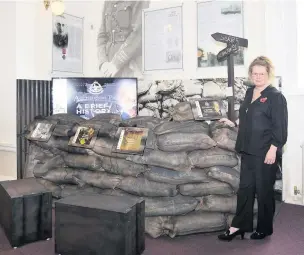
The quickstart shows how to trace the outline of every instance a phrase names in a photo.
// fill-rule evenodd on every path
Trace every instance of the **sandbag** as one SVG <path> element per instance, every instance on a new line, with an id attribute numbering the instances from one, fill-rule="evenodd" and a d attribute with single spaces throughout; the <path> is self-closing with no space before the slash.
<path id="1" fill-rule="evenodd" d="M 31 142 L 30 142 L 28 154 L 28 158 L 27 156 L 28 161 L 30 161 L 30 158 L 39 161 L 39 163 L 45 163 L 49 160 L 54 157 L 54 154 L 48 150 L 46 150 L 42 148 Z"/>
<path id="2" fill-rule="evenodd" d="M 198 197 L 197 198 L 199 201 L 199 203 L 195 210 L 198 211 L 203 211 L 218 212 L 235 214 L 236 213 L 237 205 L 237 195 L 228 196 L 226 195 L 206 195 L 208 196 Z M 258 208 L 258 204 L 257 199 L 255 199 L 254 204 L 253 212 L 257 214 Z"/>
<path id="3" fill-rule="evenodd" d="M 102 163 L 101 159 L 99 157 L 92 155 L 88 155 L 70 154 L 66 154 L 63 158 L 65 163 L 68 167 L 81 169 L 94 170 L 103 171 L 103 169 L 101 169 Z"/>
<path id="4" fill-rule="evenodd" d="M 213 180 L 207 183 L 201 183 L 183 184 L 178 186 L 178 189 L 181 194 L 187 196 L 193 196 L 193 197 L 209 195 L 213 194 L 216 195 L 230 195 L 234 193 L 230 185 L 226 183 L 215 180 Z"/>
<path id="5" fill-rule="evenodd" d="M 209 133 L 209 127 L 208 123 L 204 122 L 190 121 L 171 121 L 169 122 L 165 122 L 160 124 L 154 128 L 153 132 L 157 135 L 161 135 L 170 133 L 174 132 L 189 133 L 203 133 L 208 135 Z"/>
<path id="6" fill-rule="evenodd" d="M 90 120 L 85 120 L 87 121 L 83 123 L 85 126 L 89 126 L 95 128 L 97 131 L 98 129 L 97 137 L 104 137 L 115 138 L 115 135 L 118 129 L 119 124 L 115 125 L 111 123 L 108 122 L 108 120 L 100 120 L 88 119 Z"/>
<path id="7" fill-rule="evenodd" d="M 35 141 L 33 142 L 42 148 L 49 150 L 54 153 L 55 154 L 57 153 L 52 151 L 54 148 L 68 153 L 83 154 L 87 155 L 88 154 L 86 149 L 69 145 L 69 137 L 65 137 L 51 136 L 49 140 L 47 142 Z"/>
<path id="8" fill-rule="evenodd" d="M 232 168 L 234 169 L 238 172 L 240 173 L 241 169 L 241 155 L 237 154 L 236 155 L 238 162 L 238 164 L 234 167 Z"/>
<path id="9" fill-rule="evenodd" d="M 126 159 L 135 163 L 140 164 L 144 164 L 153 166 L 157 166 L 174 170 L 179 171 L 189 171 L 191 170 L 191 166 L 186 152 L 166 152 L 158 150 L 145 150 L 144 154 L 143 156 L 139 155 L 135 155 L 129 156 Z"/>
<path id="10" fill-rule="evenodd" d="M 200 198 L 197 198 L 201 201 L 200 202 L 196 208 L 195 210 L 198 211 L 221 212 L 224 213 L 234 213 L 236 212 L 237 202 L 237 196 L 235 195 L 231 196 L 217 195 L 208 195 Z"/>
<path id="11" fill-rule="evenodd" d="M 187 196 L 177 195 L 173 197 L 153 197 L 141 196 L 145 201 L 145 217 L 158 216 L 163 216 L 167 215 L 168 216 L 185 214 L 195 210 L 199 202 L 199 199 Z M 102 194 L 107 195 L 119 196 L 133 198 L 137 198 L 139 197 L 117 189 L 114 190 L 108 189 L 102 191 Z"/>
<path id="12" fill-rule="evenodd" d="M 207 176 L 216 179 L 220 181 L 225 182 L 231 185 L 231 186 L 234 190 L 238 190 L 240 181 L 240 173 L 236 170 L 230 167 L 222 166 L 212 166 L 214 167 L 210 167 L 207 171 Z"/>
<path id="13" fill-rule="evenodd" d="M 139 196 L 154 197 L 167 197 L 176 196 L 177 194 L 177 190 L 175 185 L 153 182 L 141 177 L 136 178 L 132 177 L 125 177 L 118 186 L 118 188 L 129 193 Z"/>
<path id="14" fill-rule="evenodd" d="M 34 172 L 33 172 L 35 177 L 40 177 L 47 173 L 49 170 L 57 168 L 61 168 L 65 167 L 65 163 L 62 156 L 58 155 L 54 157 L 53 157 L 43 164 L 36 165 L 38 166 L 34 168 Z"/>
<path id="15" fill-rule="evenodd" d="M 171 133 L 159 135 L 157 138 L 157 144 L 159 149 L 163 151 L 173 152 L 184 151 L 192 151 L 202 149 L 209 149 L 216 146 L 216 142 L 213 140 L 207 135 L 203 133 L 185 133 L 178 132 L 174 133 Z"/>
<path id="16" fill-rule="evenodd" d="M 171 217 L 170 222 L 164 224 L 165 229 L 169 231 L 169 235 L 172 239 L 176 236 L 188 235 L 191 234 L 198 233 L 215 232 L 223 230 L 226 228 L 226 219 L 223 213 L 217 213 L 203 212 L 195 211 L 185 215 L 175 216 Z"/>
<path id="17" fill-rule="evenodd" d="M 64 125 L 60 124 L 56 125 L 52 133 L 53 136 L 58 136 L 69 137 L 74 136 L 77 130 L 78 124 L 76 124 L 72 123 L 74 124 L 70 124 Z"/>
<path id="18" fill-rule="evenodd" d="M 132 176 L 136 177 L 143 173 L 147 172 L 149 169 L 149 167 L 145 165 L 133 163 L 133 162 L 125 160 L 126 159 L 115 158 L 104 156 L 100 156 L 101 164 L 101 166 L 106 172 L 123 176 Z"/>
<path id="19" fill-rule="evenodd" d="M 169 223 L 171 217 L 169 216 L 159 216 L 157 217 L 145 217 L 145 232 L 153 238 L 159 238 L 157 237 L 168 235 L 169 231 L 165 229 L 164 225 Z"/>
<path id="20" fill-rule="evenodd" d="M 150 131 L 149 129 L 147 138 L 145 148 L 146 149 L 158 150 L 157 141 L 157 137 L 155 133 L 154 135 L 154 131 L 153 133 L 151 129 Z"/>
<path id="21" fill-rule="evenodd" d="M 186 214 L 194 210 L 197 206 L 199 201 L 193 197 L 178 195 L 177 196 L 171 197 L 145 197 L 145 215 L 148 216 L 169 216 Z"/>
<path id="22" fill-rule="evenodd" d="M 106 195 L 118 196 L 127 197 L 133 199 L 137 199 L 142 197 L 131 194 L 119 189 L 103 189 L 101 192 L 101 194 Z"/>
<path id="23" fill-rule="evenodd" d="M 210 128 L 211 132 L 215 132 L 215 130 L 225 128 L 229 129 L 235 132 L 236 133 L 238 132 L 238 128 L 236 127 L 231 127 L 223 122 L 217 121 L 212 121 L 209 126 L 210 126 Z"/>
<path id="24" fill-rule="evenodd" d="M 215 147 L 207 150 L 198 150 L 188 153 L 188 157 L 192 165 L 199 168 L 204 168 L 208 167 L 222 165 L 220 166 L 234 167 L 238 164 L 238 160 L 235 153 Z"/>
<path id="25" fill-rule="evenodd" d="M 121 115 L 114 113 L 99 113 L 101 114 L 97 114 L 92 118 L 89 120 L 105 121 L 103 122 L 107 121 L 113 123 L 116 121 L 122 121 Z"/>
<path id="26" fill-rule="evenodd" d="M 45 150 L 31 142 L 29 145 L 29 148 L 25 163 L 24 172 L 24 177 L 27 178 L 34 177 L 35 175 L 35 171 L 41 167 L 41 165 L 49 160 L 54 157 L 54 154 L 47 150 Z"/>
<path id="27" fill-rule="evenodd" d="M 77 185 L 73 185 L 65 184 L 66 185 L 61 185 L 62 192 L 61 193 L 61 197 L 64 198 L 68 196 L 77 194 L 82 193 L 88 193 L 101 194 L 103 190 L 96 187 L 92 187 L 87 185 L 83 187 L 81 187 Z"/>
<path id="28" fill-rule="evenodd" d="M 52 121 L 52 120 L 57 121 L 58 124 L 66 125 L 77 124 L 81 123 L 84 119 L 77 115 L 65 113 L 61 113 L 57 114 L 54 114 L 49 116 L 43 117 L 41 117 L 47 120 Z M 38 118 L 42 116 L 37 116 Z"/>
<path id="29" fill-rule="evenodd" d="M 128 154 L 127 154 L 112 152 L 113 147 L 116 146 L 116 140 L 112 138 L 106 137 L 98 137 L 95 142 L 94 146 L 92 149 L 95 153 L 104 156 L 109 156 L 119 158 L 127 158 L 128 156 Z"/>
<path id="30" fill-rule="evenodd" d="M 218 147 L 232 151 L 235 151 L 235 146 L 237 137 L 237 133 L 227 128 L 223 128 L 221 129 L 216 129 L 216 130 L 212 132 L 212 139 L 217 143 Z"/>
<path id="31" fill-rule="evenodd" d="M 47 189 L 45 190 L 49 190 L 52 194 L 52 196 L 55 198 L 59 198 L 57 199 L 61 198 L 61 194 L 62 190 L 60 186 L 47 180 L 42 179 L 40 178 L 35 179 Z"/>
<path id="32" fill-rule="evenodd" d="M 91 186 L 103 189 L 113 189 L 115 188 L 122 182 L 123 178 L 122 176 L 111 174 L 104 172 L 96 171 L 92 171 L 78 170 L 74 175 L 75 179 L 77 180 L 77 184 L 83 187 L 86 185 L 91 185 Z"/>
<path id="33" fill-rule="evenodd" d="M 125 120 L 124 119 L 124 123 L 131 127 L 134 126 L 144 128 L 148 128 L 152 130 L 158 125 L 166 121 L 159 118 L 157 118 L 150 116 L 138 116 L 136 117 Z"/>
<path id="34" fill-rule="evenodd" d="M 193 169 L 190 171 L 185 172 L 177 171 L 172 170 L 160 167 L 152 166 L 151 166 L 149 171 L 144 173 L 144 177 L 149 180 L 162 183 L 166 183 L 176 185 L 181 184 L 192 183 L 209 182 L 210 180 L 207 175 L 205 170 L 203 169 Z"/>
<path id="35" fill-rule="evenodd" d="M 77 182 L 76 179 L 74 177 L 77 172 L 77 170 L 70 168 L 57 168 L 47 171 L 46 173 L 41 176 L 41 178 L 52 182 L 58 184 L 75 184 L 76 186 Z"/>
<path id="36" fill-rule="evenodd" d="M 230 128 L 224 127 L 226 128 L 222 128 L 216 129 L 211 131 L 212 135 L 212 137 L 216 137 L 222 135 L 227 136 L 228 139 L 235 141 L 237 140 L 237 135 L 238 135 L 237 131 L 232 129 L 232 128 L 228 127 Z"/>
<path id="37" fill-rule="evenodd" d="M 174 106 L 174 109 L 172 115 L 173 120 L 178 121 L 180 121 L 193 120 L 194 118 L 192 110 L 190 103 L 191 102 L 180 102 Z"/>

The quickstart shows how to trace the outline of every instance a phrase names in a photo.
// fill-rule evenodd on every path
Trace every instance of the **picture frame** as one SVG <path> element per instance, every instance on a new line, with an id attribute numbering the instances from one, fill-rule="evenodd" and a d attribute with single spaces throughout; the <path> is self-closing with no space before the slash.
<path id="1" fill-rule="evenodd" d="M 45 121 L 41 120 L 36 122 L 33 129 L 32 130 L 27 136 L 27 138 L 28 140 L 44 142 L 48 142 L 57 123 L 58 122 L 53 122 Z"/>
<path id="2" fill-rule="evenodd" d="M 215 33 L 223 33 L 242 38 L 244 37 L 244 5 L 243 1 L 228 1 L 206 0 L 199 0 L 197 3 L 197 69 L 206 69 L 222 68 L 227 66 L 227 60 L 220 62 L 217 59 L 217 54 L 227 46 L 223 43 L 217 42 L 210 36 Z M 239 48 L 239 52 L 235 54 L 234 60 L 236 68 L 237 66 L 243 67 L 245 63 L 245 53 L 243 48 Z M 214 19 L 210 19 L 211 16 Z"/>
<path id="3" fill-rule="evenodd" d="M 75 135 L 70 138 L 69 143 L 70 146 L 85 148 L 91 149 L 94 147 L 97 137 L 99 131 L 96 127 L 87 125 L 83 125 L 78 127 L 76 132 Z"/>
<path id="4" fill-rule="evenodd" d="M 84 25 L 84 18 L 75 16 L 70 14 L 65 13 L 58 16 L 53 15 L 52 18 L 52 73 L 62 72 L 71 73 L 83 74 L 83 47 Z"/>
<path id="5" fill-rule="evenodd" d="M 142 71 L 145 74 L 150 74 L 157 71 L 173 71 L 184 70 L 184 48 L 183 33 L 184 35 L 183 26 L 183 12 L 184 10 L 182 2 L 178 4 L 167 4 L 164 6 L 157 8 L 152 8 L 144 9 L 142 15 L 142 47 L 143 51 L 142 60 L 143 64 Z"/>
<path id="6" fill-rule="evenodd" d="M 222 99 L 214 98 L 202 98 L 195 100 L 191 100 L 190 103 L 193 114 L 195 120 L 205 120 L 203 121 L 212 120 L 218 120 L 227 116 L 224 105 L 222 101 Z"/>
<path id="7" fill-rule="evenodd" d="M 114 145 L 112 151 L 118 153 L 134 154 L 138 154 L 142 155 L 144 152 L 148 135 L 149 130 L 148 128 L 126 127 L 119 127 L 118 129 L 115 137 L 119 137 L 117 141 Z"/>

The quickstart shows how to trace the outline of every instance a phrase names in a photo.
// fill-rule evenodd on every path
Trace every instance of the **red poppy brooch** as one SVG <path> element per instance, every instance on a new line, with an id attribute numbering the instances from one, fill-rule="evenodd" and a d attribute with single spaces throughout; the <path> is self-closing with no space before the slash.
<path id="1" fill-rule="evenodd" d="M 260 99 L 260 101 L 261 103 L 265 103 L 267 99 L 267 97 L 264 97 Z"/>

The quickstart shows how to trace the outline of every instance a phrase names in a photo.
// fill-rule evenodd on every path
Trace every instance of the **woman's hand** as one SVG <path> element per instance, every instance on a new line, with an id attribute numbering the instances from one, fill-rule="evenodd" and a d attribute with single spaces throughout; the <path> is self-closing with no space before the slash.
<path id="1" fill-rule="evenodd" d="M 233 122 L 226 118 L 223 118 L 218 121 L 222 122 L 227 125 L 231 127 L 235 127 L 235 124 Z"/>
<path id="2" fill-rule="evenodd" d="M 276 156 L 277 148 L 273 146 L 271 146 L 266 155 L 264 162 L 266 164 L 274 164 L 276 160 Z"/>

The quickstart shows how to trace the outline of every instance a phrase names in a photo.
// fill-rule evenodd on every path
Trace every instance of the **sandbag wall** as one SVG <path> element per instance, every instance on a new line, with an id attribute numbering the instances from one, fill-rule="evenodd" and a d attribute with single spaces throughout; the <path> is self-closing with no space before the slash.
<path id="1" fill-rule="evenodd" d="M 152 117 L 138 117 L 123 121 L 117 115 L 109 114 L 101 114 L 89 120 L 85 120 L 79 117 L 65 114 L 58 114 L 35 120 L 28 128 L 29 133 L 33 128 L 36 122 L 57 120 L 57 124 L 48 142 L 30 141 L 30 149 L 26 164 L 26 173 L 27 177 L 35 176 L 39 181 L 52 191 L 54 198 L 60 199 L 76 192 L 93 192 L 118 196 L 144 197 L 145 201 L 146 220 L 145 224 L 147 233 L 154 238 L 164 235 L 172 237 L 194 233 L 221 231 L 229 225 L 236 210 L 236 194 L 239 183 L 239 156 L 234 152 L 237 130 L 226 126 L 216 121 L 209 124 L 192 120 L 184 121 L 170 121 Z M 149 129 L 144 155 L 132 155 L 112 152 L 116 137 L 116 132 L 119 126 L 144 127 Z M 81 148 L 68 145 L 70 138 L 76 133 L 77 127 L 84 124 L 99 127 L 98 137 L 92 149 Z"/>

